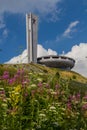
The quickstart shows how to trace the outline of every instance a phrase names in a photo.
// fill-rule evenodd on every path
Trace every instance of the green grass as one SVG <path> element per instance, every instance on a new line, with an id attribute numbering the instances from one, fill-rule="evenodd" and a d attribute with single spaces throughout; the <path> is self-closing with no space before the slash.
<path id="1" fill-rule="evenodd" d="M 21 64 L 9 65 L 11 64 L 5 65 L 0 65 L 0 128 L 3 130 L 87 130 L 87 78 L 86 78 L 75 72 L 71 71 L 62 70 L 54 68 L 50 68 L 36 64 L 30 63 L 32 64 Z"/>
<path id="2" fill-rule="evenodd" d="M 25 69 L 26 73 L 31 73 L 31 72 L 36 75 L 38 76 L 36 77 L 41 77 L 44 83 L 45 82 L 52 84 L 56 84 L 57 82 L 61 82 L 63 80 L 65 83 L 68 80 L 70 84 L 72 90 L 75 91 L 73 90 L 77 90 L 81 89 L 82 93 L 84 91 L 86 91 L 87 87 L 87 78 L 73 71 L 68 71 L 55 68 L 51 68 L 37 64 L 30 63 L 32 64 L 14 64 L 16 65 L 12 64 L 14 65 L 10 64 L 11 65 L 7 64 L 8 65 L 4 64 L 6 65 L 0 65 L 0 75 L 2 75 L 4 71 L 8 70 L 10 73 L 10 75 L 14 75 L 18 69 L 23 68 Z"/>

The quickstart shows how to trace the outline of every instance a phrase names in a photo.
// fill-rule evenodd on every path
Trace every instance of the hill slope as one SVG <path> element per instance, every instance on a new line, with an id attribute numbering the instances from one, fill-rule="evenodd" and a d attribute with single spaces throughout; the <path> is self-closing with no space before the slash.
<path id="1" fill-rule="evenodd" d="M 0 65 L 0 128 L 3 130 L 87 130 L 87 79 L 84 77 L 74 72 L 61 70 L 60 69 L 50 68 L 36 64 L 22 64 L 18 65 L 17 64 L 13 65 Z"/>
<path id="2" fill-rule="evenodd" d="M 12 75 L 14 75 L 14 74 L 18 69 L 23 68 L 26 72 L 27 73 L 33 73 L 33 75 L 37 75 L 37 79 L 39 77 L 41 77 L 43 82 L 45 81 L 46 82 L 52 84 L 56 84 L 56 83 L 60 84 L 62 82 L 68 82 L 73 91 L 75 90 L 79 91 L 78 90 L 82 92 L 85 92 L 87 88 L 86 89 L 87 85 L 87 78 L 86 78 L 79 74 L 73 71 L 63 70 L 62 70 L 55 68 L 51 68 L 37 64 L 30 63 L 32 64 L 13 64 L 15 65 L 10 64 L 0 65 L 0 75 L 2 75 L 4 71 L 7 71 L 5 70 L 10 71 L 8 72 Z M 42 77 L 41 75 L 42 73 Z"/>

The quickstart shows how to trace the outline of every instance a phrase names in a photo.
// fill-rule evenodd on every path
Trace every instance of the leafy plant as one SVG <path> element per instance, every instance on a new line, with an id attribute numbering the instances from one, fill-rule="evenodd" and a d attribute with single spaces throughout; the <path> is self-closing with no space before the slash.
<path id="1" fill-rule="evenodd" d="M 81 92 L 82 88 L 81 89 L 82 84 L 79 83 L 70 79 L 70 76 L 69 78 L 65 78 L 61 77 L 61 72 L 60 74 L 57 70 L 56 72 L 54 69 L 52 74 L 52 69 L 48 69 L 49 72 L 42 71 L 42 66 L 40 72 L 40 66 L 38 71 L 37 72 L 34 64 L 33 69 L 34 69 L 32 72 L 32 66 L 29 70 L 28 66 L 22 68 L 22 66 L 20 67 L 14 66 L 14 67 L 10 68 L 8 67 L 3 69 L 3 70 L 0 77 L 0 128 L 3 130 L 86 130 L 87 128 L 87 93 L 85 93 L 87 90 L 85 86 L 85 91 Z M 75 87 L 75 85 L 77 86 L 79 87 Z M 13 69 L 15 67 L 14 71 Z"/>

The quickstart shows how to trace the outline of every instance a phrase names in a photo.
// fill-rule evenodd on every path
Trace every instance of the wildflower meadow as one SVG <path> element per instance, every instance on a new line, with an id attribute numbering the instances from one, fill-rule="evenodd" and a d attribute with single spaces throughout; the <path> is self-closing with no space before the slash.
<path id="1" fill-rule="evenodd" d="M 22 66 L 12 73 L 9 70 L 5 70 L 1 73 L 0 78 L 0 130 L 87 130 L 87 94 L 82 95 L 80 91 L 74 91 L 71 93 L 69 84 L 69 80 L 62 80 L 58 75 L 58 78 L 53 80 L 45 72 L 45 74 L 41 72 L 26 72 L 24 68 Z"/>

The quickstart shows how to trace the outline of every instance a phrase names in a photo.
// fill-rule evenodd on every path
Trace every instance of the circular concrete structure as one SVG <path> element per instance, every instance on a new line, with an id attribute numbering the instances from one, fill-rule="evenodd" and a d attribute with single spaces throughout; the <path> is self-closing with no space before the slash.
<path id="1" fill-rule="evenodd" d="M 57 68 L 66 69 L 72 69 L 74 67 L 75 61 L 74 59 L 64 56 L 60 56 L 56 55 L 58 56 L 50 55 L 48 56 L 38 57 L 37 59 L 37 63 L 45 65 L 49 67 Z"/>

